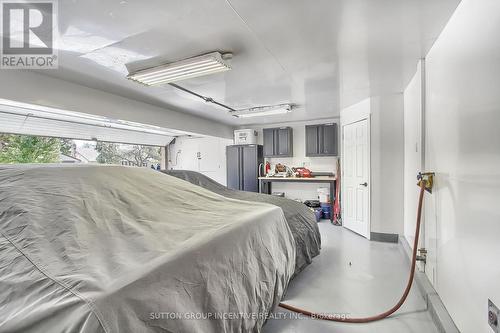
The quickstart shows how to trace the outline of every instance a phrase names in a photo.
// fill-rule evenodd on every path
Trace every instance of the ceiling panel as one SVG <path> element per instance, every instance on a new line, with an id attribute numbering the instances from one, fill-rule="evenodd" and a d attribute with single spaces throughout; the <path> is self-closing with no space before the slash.
<path id="1" fill-rule="evenodd" d="M 341 108 L 373 95 L 402 91 L 413 73 L 418 60 L 426 54 L 458 4 L 460 0 L 319 0 L 315 1 L 297 0 L 254 1 L 236 0 L 163 1 L 159 0 L 143 1 L 121 0 L 100 1 L 96 0 L 59 1 L 60 40 L 59 69 L 42 73 L 156 105 L 198 115 L 228 124 L 237 125 L 259 122 L 315 119 L 337 116 Z M 232 71 L 177 82 L 182 86 L 238 109 L 271 104 L 294 103 L 300 106 L 290 114 L 263 118 L 235 119 L 224 110 L 195 98 L 170 86 L 148 87 L 129 81 L 125 77 L 128 71 L 168 61 L 173 61 L 216 50 L 233 52 Z"/>

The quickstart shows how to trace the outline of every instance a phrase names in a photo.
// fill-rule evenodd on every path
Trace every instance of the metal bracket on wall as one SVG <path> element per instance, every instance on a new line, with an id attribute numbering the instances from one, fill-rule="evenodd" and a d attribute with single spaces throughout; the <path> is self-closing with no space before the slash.
<path id="1" fill-rule="evenodd" d="M 425 183 L 425 190 L 430 193 L 432 193 L 432 189 L 434 184 L 433 178 L 435 174 L 434 172 L 428 172 L 424 173 L 420 172 L 419 173 L 417 176 L 417 181 L 418 179 L 417 185 L 420 186 L 422 181 L 426 182 Z"/>
<path id="2" fill-rule="evenodd" d="M 421 261 L 425 264 L 426 264 L 427 250 L 424 248 L 419 248 L 418 250 L 418 254 L 416 258 L 417 261 Z"/>

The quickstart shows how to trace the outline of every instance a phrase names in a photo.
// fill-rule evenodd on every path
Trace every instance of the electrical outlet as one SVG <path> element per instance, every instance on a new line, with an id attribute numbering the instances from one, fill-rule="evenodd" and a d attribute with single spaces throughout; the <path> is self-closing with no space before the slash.
<path id="1" fill-rule="evenodd" d="M 495 333 L 499 333 L 499 322 L 500 312 L 498 308 L 492 301 L 488 299 L 488 323 Z"/>

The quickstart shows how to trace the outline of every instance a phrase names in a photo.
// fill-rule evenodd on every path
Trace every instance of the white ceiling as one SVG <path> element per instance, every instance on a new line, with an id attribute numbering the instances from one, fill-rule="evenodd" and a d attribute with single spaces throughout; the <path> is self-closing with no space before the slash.
<path id="1" fill-rule="evenodd" d="M 235 126 L 247 124 L 326 118 L 339 115 L 339 109 L 368 97 L 382 93 L 401 92 L 414 72 L 417 60 L 426 54 L 458 4 L 459 0 L 279 0 L 270 1 L 258 0 L 169 0 L 134 1 L 130 0 L 74 0 L 59 2 L 59 70 L 43 70 L 45 74 L 160 106 L 187 112 Z M 236 119 L 223 110 L 167 85 L 159 87 L 146 87 L 126 79 L 127 68 L 136 69 L 167 61 L 173 61 L 216 50 L 234 53 L 231 71 L 178 82 L 179 85 L 238 109 L 269 104 L 294 103 L 300 106 L 290 114 L 248 119 Z"/>

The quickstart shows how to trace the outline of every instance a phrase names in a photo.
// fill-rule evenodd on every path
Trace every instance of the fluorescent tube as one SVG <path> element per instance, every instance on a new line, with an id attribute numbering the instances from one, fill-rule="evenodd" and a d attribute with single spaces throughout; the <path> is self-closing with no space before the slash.
<path id="1" fill-rule="evenodd" d="M 169 83 L 195 77 L 216 73 L 226 71 L 231 69 L 230 65 L 223 59 L 223 55 L 218 52 L 214 52 L 207 54 L 183 60 L 154 67 L 138 71 L 127 76 L 128 79 L 147 85 L 156 85 Z M 224 57 L 225 59 L 232 54 L 225 54 Z"/>
<path id="2" fill-rule="evenodd" d="M 258 107 L 240 110 L 235 111 L 229 113 L 232 115 L 239 118 L 245 118 L 265 116 L 281 114 L 285 114 L 291 112 L 293 106 L 289 104 L 281 104 L 279 105 Z"/>

